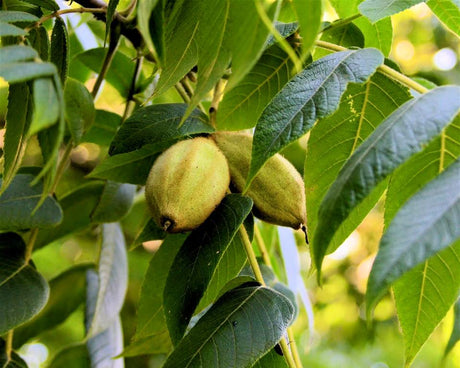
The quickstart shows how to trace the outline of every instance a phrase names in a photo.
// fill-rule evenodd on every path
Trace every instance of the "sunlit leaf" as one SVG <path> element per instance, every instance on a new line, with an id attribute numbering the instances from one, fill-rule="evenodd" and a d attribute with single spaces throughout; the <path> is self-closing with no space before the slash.
<path id="1" fill-rule="evenodd" d="M 412 6 L 427 0 L 366 0 L 358 6 L 359 10 L 362 14 L 368 18 L 373 22 L 400 12 Z"/>
<path id="2" fill-rule="evenodd" d="M 323 12 L 323 5 L 322 1 L 314 0 L 294 0 L 293 5 L 296 11 L 300 29 L 300 34 L 302 37 L 302 54 L 307 55 L 312 47 L 320 29 Z"/>
<path id="3" fill-rule="evenodd" d="M 11 36 L 24 36 L 28 33 L 27 32 L 23 30 L 23 29 L 11 24 L 0 21 L 0 37 Z"/>
<path id="4" fill-rule="evenodd" d="M 460 5 L 458 0 L 428 0 L 427 4 L 436 16 L 451 30 L 460 36 Z"/>
<path id="5" fill-rule="evenodd" d="M 34 48 L 26 46 L 18 45 L 12 45 L 8 46 L 3 46 L 0 50 L 0 60 L 1 64 L 5 64 L 25 61 L 29 61 L 33 60 L 38 57 L 38 53 Z M 0 12 L 0 16 L 1 14 L 4 12 Z"/>
<path id="6" fill-rule="evenodd" d="M 456 344 L 460 339 L 460 299 L 458 299 L 454 307 L 454 323 L 451 335 L 445 350 L 445 355 L 449 354 L 450 351 L 454 348 Z"/>
<path id="7" fill-rule="evenodd" d="M 48 368 L 59 368 L 63 367 L 70 368 L 91 368 L 91 364 L 88 351 L 86 345 L 82 343 L 78 344 L 72 345 L 61 350 L 55 355 L 48 366 Z"/>
<path id="8" fill-rule="evenodd" d="M 20 11 L 16 11 L 2 10 L 0 13 L 0 22 L 10 23 L 17 22 L 34 22 L 38 20 L 39 18 L 34 15 L 27 12 Z"/>

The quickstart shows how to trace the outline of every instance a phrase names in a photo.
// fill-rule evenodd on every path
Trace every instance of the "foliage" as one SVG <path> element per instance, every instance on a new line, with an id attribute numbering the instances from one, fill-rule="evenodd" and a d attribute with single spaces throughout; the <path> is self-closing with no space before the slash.
<path id="1" fill-rule="evenodd" d="M 365 299 L 368 324 L 391 287 L 404 339 L 406 367 L 412 363 L 416 355 L 456 301 L 454 328 L 445 353 L 449 353 L 459 339 L 460 245 L 460 87 L 440 85 L 404 75 L 389 57 L 393 30 L 390 17 L 423 0 L 282 1 L 248 0 L 120 0 L 76 0 L 61 7 L 53 0 L 2 0 L 0 14 L 0 129 L 2 140 L 0 191 L 0 363 L 2 367 L 27 367 L 27 363 L 17 354 L 21 346 L 79 316 L 81 333 L 76 342 L 62 347 L 49 362 L 50 367 L 101 367 L 148 366 L 144 356 L 166 367 L 302 367 L 302 361 L 294 338 L 299 329 L 297 322 L 311 311 L 307 291 L 300 279 L 299 255 L 306 256 L 304 235 L 319 285 L 328 274 L 322 260 L 348 239 L 375 205 L 382 206 L 382 194 L 386 193 L 384 208 L 385 228 L 370 274 Z M 161 153 L 181 140 L 210 135 L 219 130 L 239 131 L 254 128 L 251 159 L 247 164 L 246 187 L 242 194 L 228 193 L 204 223 L 187 233 L 169 234 L 151 219 L 143 193 L 150 168 Z M 298 241 L 294 246 L 279 245 L 276 226 L 253 220 L 258 212 L 247 190 L 268 159 L 282 152 L 303 172 L 308 220 L 289 241 Z M 55 256 L 73 242 L 91 244 L 88 260 L 58 265 L 59 275 L 36 265 L 42 252 Z M 428 0 L 427 6 L 455 37 L 460 37 L 458 0 Z M 340 17 L 333 22 L 321 22 L 329 7 Z M 103 102 L 113 99 L 121 101 L 121 108 Z M 189 193 L 178 184 L 174 196 Z M 80 13 L 79 22 L 72 21 L 74 13 Z"/>

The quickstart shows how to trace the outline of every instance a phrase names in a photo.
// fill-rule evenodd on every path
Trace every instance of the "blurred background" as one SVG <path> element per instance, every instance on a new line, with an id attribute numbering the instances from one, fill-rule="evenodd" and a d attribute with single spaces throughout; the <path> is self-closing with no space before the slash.
<path id="1" fill-rule="evenodd" d="M 324 284 L 322 288 L 318 288 L 314 276 L 309 275 L 309 254 L 301 235 L 288 232 L 266 225 L 261 225 L 262 234 L 272 252 L 275 270 L 279 261 L 278 278 L 294 287 L 299 294 L 300 313 L 293 327 L 298 347 L 305 367 L 320 368 L 340 367 L 345 368 L 367 367 L 374 368 L 403 367 L 403 343 L 391 295 L 387 295 L 375 310 L 375 322 L 368 327 L 364 315 L 364 295 L 368 276 L 383 228 L 382 203 L 379 203 L 360 226 L 338 250 L 324 260 Z M 423 3 L 392 17 L 394 29 L 393 45 L 390 58 L 398 64 L 404 74 L 419 76 L 439 84 L 460 83 L 460 43 L 458 38 L 443 27 L 427 6 Z M 96 257 L 97 228 L 61 241 L 56 242 L 35 252 L 33 258 L 36 265 L 46 278 L 51 279 L 74 264 L 93 261 Z M 43 367 L 48 359 L 64 346 L 83 340 L 84 335 L 82 306 L 63 324 L 55 330 L 43 334 L 34 341 L 23 346 L 20 351 L 31 367 Z M 159 244 L 155 242 L 146 244 L 129 253 L 130 284 L 122 316 L 126 346 L 134 332 L 137 305 L 142 280 L 149 261 Z M 443 353 L 452 329 L 454 315 L 450 312 L 425 345 L 413 364 L 415 368 L 443 367 L 448 368 L 460 367 L 460 344 L 443 360 Z M 105 156 L 108 148 L 89 143 L 84 143 L 72 153 L 72 164 L 59 188 L 61 195 L 81 181 L 86 173 Z M 134 207 L 122 223 L 129 245 L 139 231 L 146 209 L 142 193 L 138 194 Z M 89 48 L 101 45 L 90 32 L 97 34 L 104 32 L 103 25 L 86 17 L 82 23 L 76 15 L 71 22 L 85 40 L 85 45 L 72 44 L 75 50 L 79 47 Z M 122 114 L 124 109 L 124 101 L 114 88 L 106 83 L 96 102 L 96 107 Z M 305 152 L 305 138 L 286 148 L 284 154 L 302 171 Z M 156 367 L 160 365 L 164 357 L 141 357 L 126 359 L 126 367 Z M 24 165 L 40 164 L 39 146 L 33 140 L 28 147 Z M 297 264 L 303 278 L 302 283 L 281 271 L 281 254 L 289 266 Z M 181 102 L 175 91 L 162 97 L 158 102 Z M 328 8 L 324 20 L 333 20 L 337 18 L 332 8 Z M 2 146 L 4 129 L 0 129 L 0 149 Z M 120 1 L 120 8 L 124 8 L 128 1 Z M 129 54 L 129 47 L 122 47 L 122 51 Z M 292 246 L 297 247 L 299 259 L 296 252 L 292 252 Z M 93 78 L 88 80 L 88 88 L 94 82 Z"/>

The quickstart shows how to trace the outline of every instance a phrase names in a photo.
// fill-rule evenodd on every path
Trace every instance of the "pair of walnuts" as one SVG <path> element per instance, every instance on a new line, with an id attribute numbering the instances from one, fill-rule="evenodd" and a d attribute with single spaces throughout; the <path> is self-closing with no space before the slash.
<path id="1" fill-rule="evenodd" d="M 145 188 L 146 199 L 152 215 L 157 224 L 167 232 L 174 233 L 193 230 L 203 223 L 223 199 L 231 183 L 239 193 L 244 190 L 250 163 L 252 148 L 252 135 L 236 132 L 217 132 L 207 137 L 198 137 L 178 142 L 165 151 L 157 158 L 150 171 Z M 290 162 L 280 154 L 271 157 L 255 177 L 245 194 L 254 201 L 253 214 L 268 223 L 300 229 L 306 222 L 306 217 L 304 183 L 300 175 Z"/>

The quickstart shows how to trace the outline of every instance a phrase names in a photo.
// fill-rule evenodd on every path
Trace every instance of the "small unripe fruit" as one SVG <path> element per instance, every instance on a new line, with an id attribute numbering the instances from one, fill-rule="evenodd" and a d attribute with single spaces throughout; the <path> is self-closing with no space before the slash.
<path id="1" fill-rule="evenodd" d="M 199 137 L 178 142 L 162 153 L 156 160 L 151 169 L 146 183 L 145 192 L 146 200 L 152 215 L 157 224 L 166 231 L 174 233 L 192 230 L 202 224 L 222 200 L 226 193 L 230 182 L 229 170 L 226 158 L 216 145 L 214 141 L 208 138 Z"/>
<path id="2" fill-rule="evenodd" d="M 268 160 L 255 177 L 245 194 L 253 199 L 254 203 L 253 213 L 259 218 L 267 222 L 282 226 L 286 226 L 298 229 L 304 226 L 306 221 L 305 193 L 303 179 L 293 165 L 280 154 L 276 154 Z M 237 132 L 217 132 L 212 135 L 219 148 L 227 158 L 232 183 L 237 190 L 241 192 L 244 190 L 247 176 L 249 170 L 252 151 L 253 135 Z"/>

